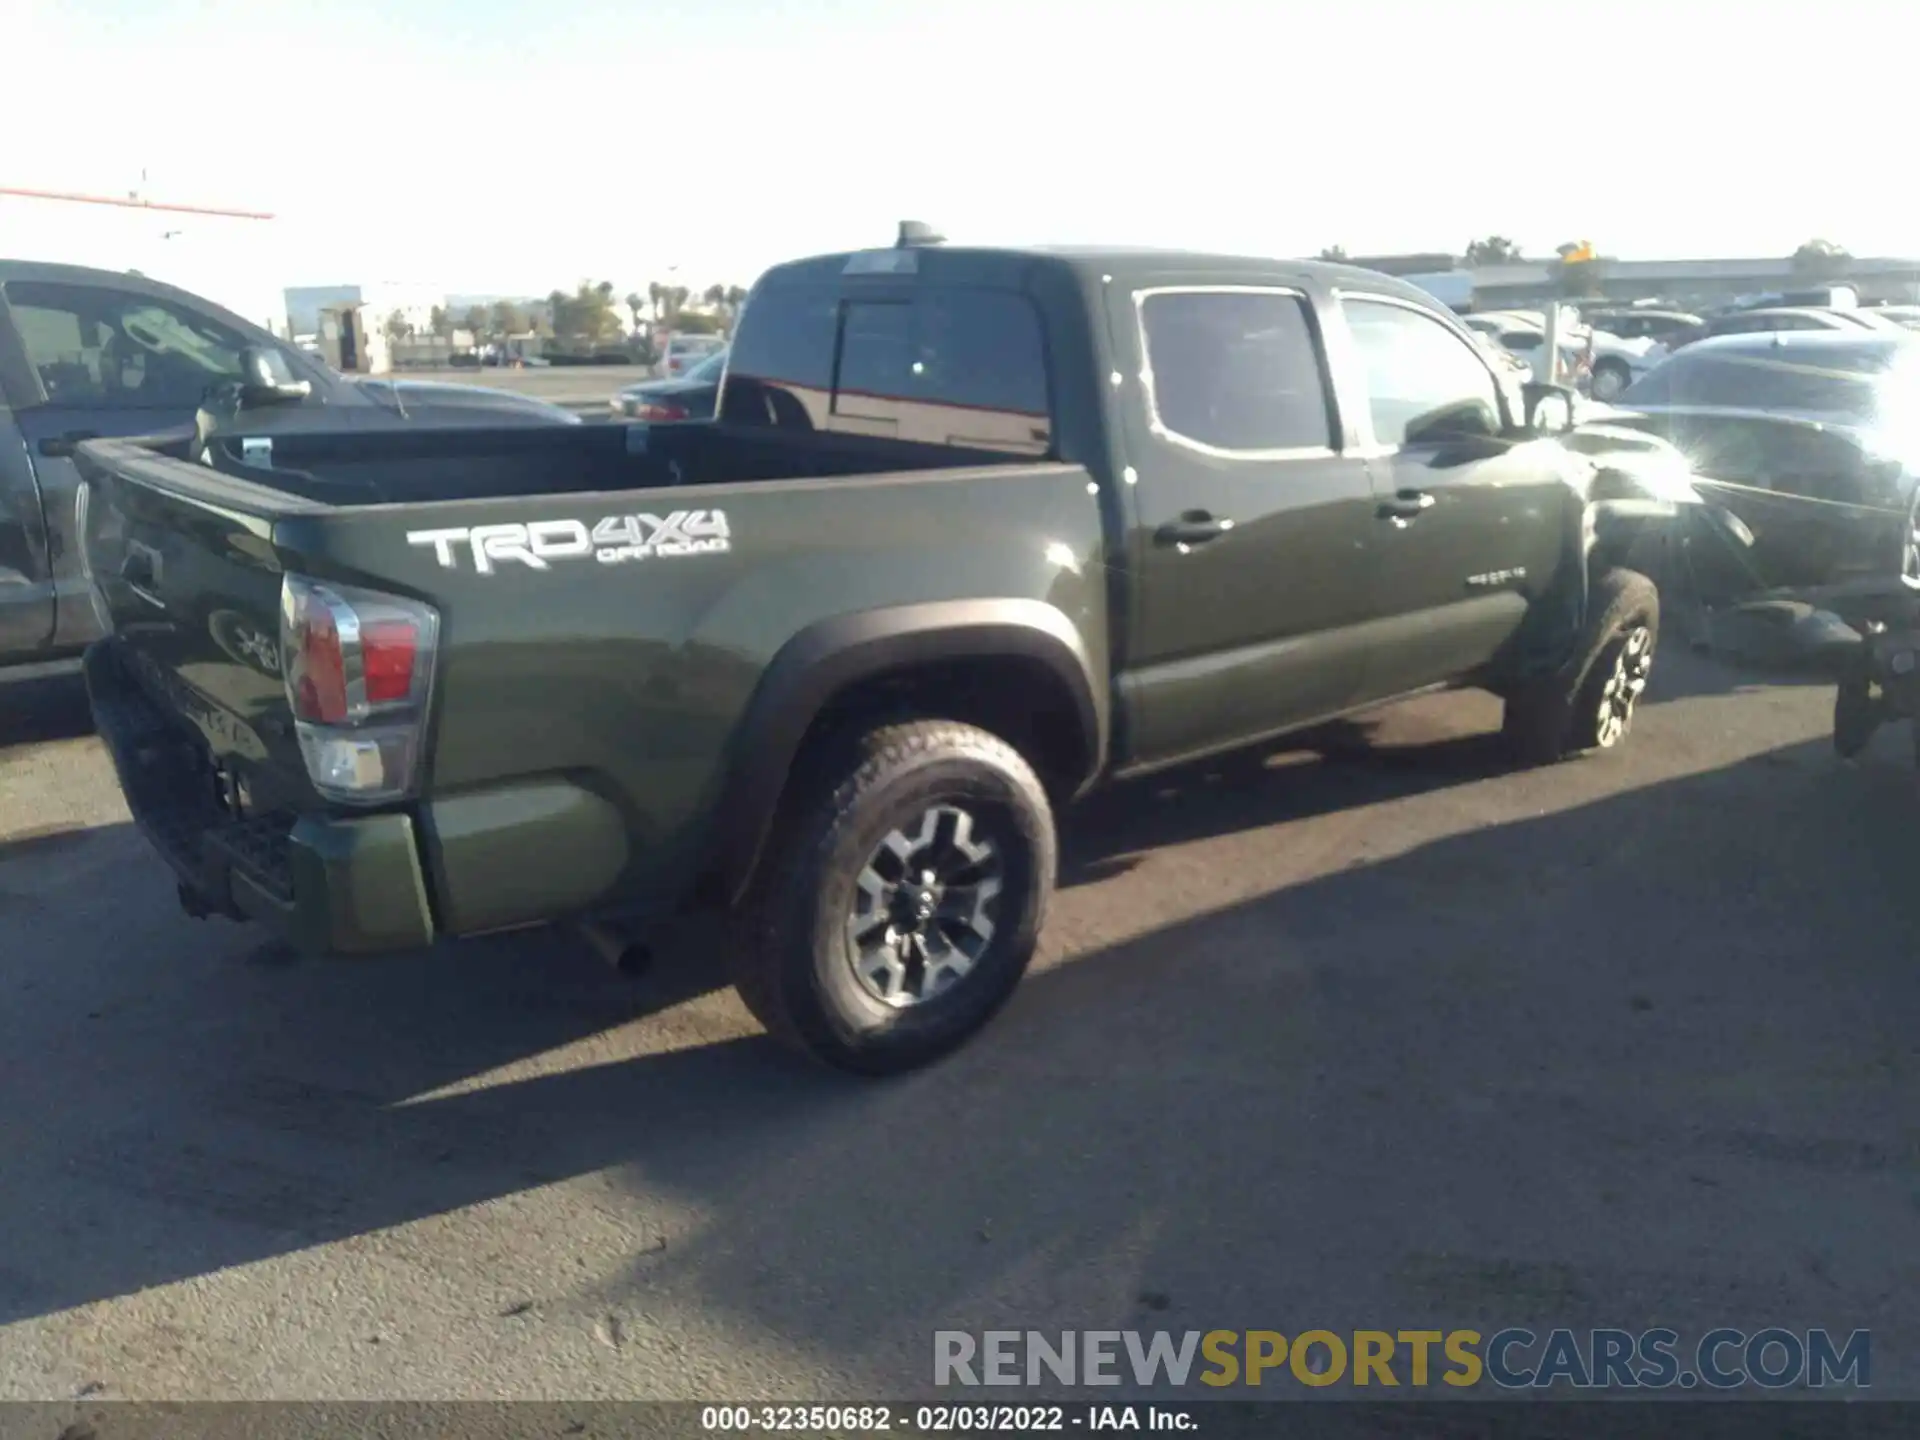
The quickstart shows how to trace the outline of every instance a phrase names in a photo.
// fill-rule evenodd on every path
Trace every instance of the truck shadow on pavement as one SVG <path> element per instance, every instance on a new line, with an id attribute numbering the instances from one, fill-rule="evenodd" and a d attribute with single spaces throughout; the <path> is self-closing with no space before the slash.
<path id="1" fill-rule="evenodd" d="M 233 933 L 158 922 L 141 955 L 112 950 L 115 915 L 27 927 L 0 1021 L 12 1097 L 0 1124 L 8 1175 L 0 1187 L 0 1323 L 380 1230 L 611 1168 L 632 1197 L 622 1264 L 560 1225 L 503 1262 L 490 1324 L 590 1327 L 618 1316 L 629 1347 L 666 1339 L 691 1308 L 912 1393 L 928 1388 L 933 1328 L 1562 1325 L 1815 1323 L 1914 1332 L 1920 1145 L 1912 1128 L 1920 973 L 1912 963 L 1914 794 L 1898 761 L 1840 772 L 1813 741 L 1724 767 L 1456 834 L 1225 905 L 1151 917 L 1127 939 L 1050 958 L 988 1032 L 940 1067 L 878 1085 L 813 1071 L 777 1053 L 718 995 L 678 1010 L 658 1052 L 632 1057 L 605 1037 L 710 982 L 611 983 L 599 963 L 555 939 L 500 938 L 386 963 L 235 967 Z M 1365 799 L 1423 788 L 1412 761 L 1318 783 Z M 150 866 L 118 900 L 142 915 L 171 900 Z M 1480 775 L 1480 749 L 1444 741 L 1438 774 Z M 1254 828 L 1259 796 L 1217 801 L 1220 829 Z M 1191 833 L 1147 825 L 1112 854 Z"/>
<path id="2" fill-rule="evenodd" d="M 0 754 L 15 746 L 84 737 L 93 734 L 93 723 L 83 682 L 75 675 L 27 681 L 0 681 Z"/>
<path id="3" fill-rule="evenodd" d="M 1513 773 L 1517 769 L 1496 730 L 1398 743 L 1382 743 L 1380 718 L 1363 716 L 1326 725 L 1250 751 L 1171 770 L 1095 793 L 1063 819 L 1059 886 L 1069 888 L 1124 875 L 1151 850 L 1200 838 L 1223 836 Z"/>

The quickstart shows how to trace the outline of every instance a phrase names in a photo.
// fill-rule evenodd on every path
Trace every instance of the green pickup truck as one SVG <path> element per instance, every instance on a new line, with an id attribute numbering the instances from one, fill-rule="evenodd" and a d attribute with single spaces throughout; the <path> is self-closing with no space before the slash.
<path id="1" fill-rule="evenodd" d="M 1044 922 L 1056 866 L 1055 813 L 1089 789 L 1441 686 L 1482 686 L 1504 697 L 1515 752 L 1536 762 L 1617 743 L 1645 683 L 1659 627 L 1655 587 L 1614 561 L 1674 507 L 1630 465 L 1613 467 L 1567 442 L 1567 396 L 1496 375 L 1463 327 L 1420 290 L 1344 265 L 1115 250 L 958 248 L 904 230 L 898 245 L 778 265 L 751 292 L 710 422 L 405 433 L 239 433 L 81 444 L 89 584 L 109 634 L 85 661 L 94 712 L 136 820 L 174 870 L 191 913 L 254 919 L 311 951 L 363 954 L 557 921 L 630 934 L 689 906 L 721 905 L 741 919 L 731 978 L 770 1032 L 832 1065 L 878 1074 L 930 1061 L 984 1024 L 1018 984 Z"/>

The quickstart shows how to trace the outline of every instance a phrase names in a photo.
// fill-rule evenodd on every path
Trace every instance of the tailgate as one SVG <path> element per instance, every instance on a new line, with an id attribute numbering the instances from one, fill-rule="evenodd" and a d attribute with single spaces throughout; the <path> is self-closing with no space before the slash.
<path id="1" fill-rule="evenodd" d="M 270 539 L 275 515 L 304 503 L 167 456 L 162 449 L 136 442 L 96 441 L 80 446 L 75 459 L 85 485 L 83 535 L 93 601 L 113 636 L 121 663 L 149 699 L 197 730 L 215 763 L 237 768 L 270 793 L 303 788 L 304 772 L 280 670 L 279 639 L 282 563 Z M 178 470 L 193 478 L 192 492 L 179 483 Z"/>
<path id="2" fill-rule="evenodd" d="M 303 948 L 352 952 L 406 947 L 431 938 L 432 923 L 411 820 L 393 807 L 414 785 L 438 623 L 431 606 L 299 576 L 300 552 L 274 539 L 276 525 L 326 507 L 168 456 L 165 442 L 90 442 L 80 448 L 82 534 L 92 599 L 111 633 L 87 653 L 85 671 L 93 713 L 135 820 L 182 880 L 181 898 L 191 912 L 265 920 Z"/>

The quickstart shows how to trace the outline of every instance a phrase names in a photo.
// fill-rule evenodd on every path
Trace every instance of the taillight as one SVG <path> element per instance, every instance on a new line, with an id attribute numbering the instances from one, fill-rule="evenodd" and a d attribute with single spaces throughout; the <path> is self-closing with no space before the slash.
<path id="1" fill-rule="evenodd" d="M 690 413 L 683 407 L 670 403 L 642 402 L 634 412 L 637 419 L 658 422 L 686 420 Z"/>
<path id="2" fill-rule="evenodd" d="M 303 757 L 316 790 L 345 803 L 379 803 L 406 797 L 415 785 L 438 636 L 438 612 L 421 602 L 288 575 L 283 579 L 281 627 L 282 671 Z"/>
<path id="3" fill-rule="evenodd" d="M 413 677 L 419 645 L 418 626 L 412 621 L 386 620 L 362 624 L 360 633 L 366 700 L 372 706 L 406 702 L 412 692 Z"/>

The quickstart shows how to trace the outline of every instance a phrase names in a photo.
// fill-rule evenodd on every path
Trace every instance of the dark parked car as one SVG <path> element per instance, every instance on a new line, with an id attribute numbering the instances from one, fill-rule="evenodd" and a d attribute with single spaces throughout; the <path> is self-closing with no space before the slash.
<path id="1" fill-rule="evenodd" d="M 68 662 L 100 632 L 82 575 L 77 478 L 71 456 L 78 438 L 189 431 L 200 414 L 211 429 L 238 426 L 258 438 L 286 429 L 578 424 L 578 416 L 538 399 L 468 386 L 350 376 L 200 297 L 142 277 L 80 267 L 0 260 L 0 674 Z"/>
<path id="2" fill-rule="evenodd" d="M 1916 549 L 1916 486 L 1920 481 L 1920 336 L 1900 328 L 1839 330 L 1730 336 L 1699 341 L 1662 363 L 1623 393 L 1610 423 L 1633 425 L 1674 443 L 1693 463 L 1702 495 L 1741 521 L 1758 578 L 1775 587 L 1816 585 L 1896 573 L 1920 583 L 1920 549 Z"/>
<path id="3" fill-rule="evenodd" d="M 614 420 L 673 421 L 711 418 L 715 411 L 728 353 L 723 347 L 677 377 L 640 382 L 617 391 L 609 402 Z"/>
<path id="4" fill-rule="evenodd" d="M 1433 299 L 1404 282 L 1346 266 L 1165 252 L 971 249 L 909 243 L 794 262 L 767 271 L 744 308 L 714 421 L 554 430 L 287 436 L 262 468 L 237 437 L 194 456 L 153 441 L 84 444 L 90 566 L 117 631 L 87 656 L 94 711 L 136 818 L 178 875 L 190 911 L 259 921 L 318 951 L 372 952 L 548 921 L 583 922 L 604 939 L 698 902 L 737 908 L 734 983 L 774 1036 L 835 1064 L 874 1073 L 930 1061 L 987 1022 L 1021 979 L 1044 921 L 1056 870 L 1055 810 L 1089 790 L 1440 685 L 1484 686 L 1505 698 L 1509 743 L 1536 762 L 1621 742 L 1651 666 L 1660 618 L 1654 585 L 1618 563 L 1660 503 L 1602 489 L 1611 476 L 1537 422 L 1566 392 L 1521 392 Z"/>

